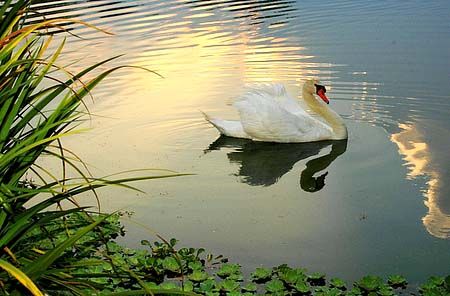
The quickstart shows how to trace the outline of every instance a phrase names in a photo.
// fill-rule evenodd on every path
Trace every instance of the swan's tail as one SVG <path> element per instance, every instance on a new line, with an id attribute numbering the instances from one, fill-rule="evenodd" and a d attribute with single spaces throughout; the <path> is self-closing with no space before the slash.
<path id="1" fill-rule="evenodd" d="M 226 120 L 216 119 L 211 117 L 207 114 L 204 112 L 200 110 L 200 111 L 203 115 L 206 121 L 207 121 L 211 124 L 223 135 L 232 137 L 243 138 L 251 138 L 245 132 L 243 128 L 241 123 L 238 121 Z"/>
<path id="2" fill-rule="evenodd" d="M 206 113 L 201 110 L 198 111 L 201 112 L 203 115 L 206 121 L 210 122 L 211 124 L 211 117 Z"/>
<path id="3" fill-rule="evenodd" d="M 206 121 L 207 121 L 211 124 L 222 134 L 226 134 L 224 128 L 219 124 L 221 123 L 220 120 L 213 119 L 213 118 L 206 113 L 200 110 L 199 110 L 203 115 Z"/>

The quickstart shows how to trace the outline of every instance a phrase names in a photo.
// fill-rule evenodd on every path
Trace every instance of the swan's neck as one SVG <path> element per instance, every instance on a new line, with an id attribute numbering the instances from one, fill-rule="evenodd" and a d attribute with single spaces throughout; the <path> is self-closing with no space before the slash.
<path id="1" fill-rule="evenodd" d="M 341 117 L 334 111 L 330 108 L 323 102 L 316 100 L 313 94 L 307 91 L 303 90 L 303 98 L 311 110 L 323 118 L 333 130 L 334 135 L 333 138 L 334 140 L 345 139 L 347 138 L 347 129 Z"/>

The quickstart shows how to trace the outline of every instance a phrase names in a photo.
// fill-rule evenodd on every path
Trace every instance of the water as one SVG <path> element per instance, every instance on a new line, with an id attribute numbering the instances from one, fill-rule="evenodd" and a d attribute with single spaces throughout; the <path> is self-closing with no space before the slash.
<path id="1" fill-rule="evenodd" d="M 448 273 L 450 225 L 449 155 L 450 109 L 450 2 L 446 1 L 239 1 L 226 0 L 196 1 L 179 0 L 157 1 L 75 1 L 43 1 L 34 5 L 44 13 L 55 16 L 79 18 L 116 34 L 112 37 L 75 24 L 71 32 L 85 36 L 85 40 L 69 37 L 62 64 L 77 62 L 71 69 L 77 70 L 107 57 L 126 54 L 109 65 L 127 64 L 141 66 L 157 71 L 164 78 L 136 69 L 128 68 L 117 71 L 94 92 L 95 102 L 87 102 L 93 115 L 88 133 L 66 140 L 66 144 L 91 165 L 96 176 L 136 168 L 165 168 L 196 175 L 141 183 L 137 185 L 148 195 L 114 189 L 102 192 L 103 208 L 107 210 L 123 209 L 135 212 L 133 220 L 148 227 L 144 228 L 134 222 L 126 221 L 128 234 L 123 243 L 137 247 L 141 239 L 154 239 L 148 226 L 167 237 L 176 237 L 185 245 L 204 247 L 215 253 L 221 253 L 249 268 L 287 263 L 351 280 L 368 273 L 381 274 L 402 273 L 415 283 L 431 275 Z M 219 138 L 217 131 L 205 122 L 199 110 L 224 118 L 237 118 L 231 104 L 247 83 L 276 81 L 296 91 L 307 77 L 318 77 L 327 86 L 332 108 L 342 115 L 349 129 L 349 142 L 281 145 Z"/>

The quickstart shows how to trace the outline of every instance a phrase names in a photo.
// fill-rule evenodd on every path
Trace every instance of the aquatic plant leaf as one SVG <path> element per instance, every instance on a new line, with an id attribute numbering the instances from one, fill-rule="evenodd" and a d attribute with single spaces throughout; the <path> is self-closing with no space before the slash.
<path id="1" fill-rule="evenodd" d="M 244 279 L 243 275 L 241 274 L 243 273 L 238 272 L 240 273 L 235 273 L 228 276 L 227 279 L 237 281 L 243 281 Z"/>
<path id="2" fill-rule="evenodd" d="M 193 282 L 189 281 L 185 281 L 183 284 L 183 291 L 193 292 L 192 291 L 194 290 L 194 286 Z"/>
<path id="3" fill-rule="evenodd" d="M 209 275 L 205 272 L 201 270 L 194 270 L 188 277 L 191 281 L 196 282 L 202 282 L 208 279 Z"/>
<path id="4" fill-rule="evenodd" d="M 307 280 L 311 285 L 318 286 L 324 286 L 326 283 L 325 278 L 325 274 L 317 272 L 310 274 L 307 276 Z"/>
<path id="5" fill-rule="evenodd" d="M 216 272 L 216 275 L 222 278 L 225 278 L 233 274 L 241 273 L 240 272 L 240 265 L 238 264 L 223 264 L 220 269 Z"/>
<path id="6" fill-rule="evenodd" d="M 164 290 L 178 290 L 181 288 L 178 285 L 173 282 L 164 282 L 160 284 L 159 287 Z"/>
<path id="7" fill-rule="evenodd" d="M 300 270 L 295 269 L 291 269 L 289 270 L 288 270 L 279 274 L 279 278 L 287 284 L 294 284 L 305 279 L 305 277 L 304 273 Z"/>
<path id="8" fill-rule="evenodd" d="M 407 283 L 407 282 L 406 278 L 400 275 L 392 275 L 388 277 L 388 284 L 393 287 L 395 288 L 398 287 L 406 287 Z"/>
<path id="9" fill-rule="evenodd" d="M 361 289 L 357 287 L 354 287 L 348 291 L 346 295 L 349 296 L 357 296 L 362 295 L 362 293 Z"/>
<path id="10" fill-rule="evenodd" d="M 179 272 L 180 270 L 180 265 L 178 261 L 173 257 L 167 257 L 163 259 L 162 264 L 163 268 L 172 272 Z"/>
<path id="11" fill-rule="evenodd" d="M 444 287 L 445 287 L 447 292 L 450 292 L 450 275 L 449 275 L 445 278 L 444 283 Z"/>
<path id="12" fill-rule="evenodd" d="M 317 272 L 310 274 L 308 276 L 309 279 L 316 280 L 320 280 L 325 279 L 325 274 Z"/>
<path id="13" fill-rule="evenodd" d="M 255 270 L 251 275 L 252 280 L 260 282 L 261 281 L 267 281 L 271 278 L 272 274 L 272 272 L 271 270 L 266 268 L 259 267 L 255 269 Z"/>
<path id="14" fill-rule="evenodd" d="M 189 262 L 188 266 L 192 271 L 201 270 L 202 270 L 204 266 L 203 265 L 200 261 L 191 261 L 193 262 Z"/>
<path id="15" fill-rule="evenodd" d="M 318 296 L 339 296 L 344 295 L 344 292 L 342 290 L 335 288 L 320 287 L 316 289 L 316 291 L 315 295 Z"/>
<path id="16" fill-rule="evenodd" d="M 364 290 L 369 292 L 374 291 L 375 291 L 383 284 L 383 280 L 380 277 L 376 276 L 369 275 L 362 278 L 362 279 L 357 282 L 358 287 L 359 287 Z"/>
<path id="17" fill-rule="evenodd" d="M 394 291 L 392 287 L 387 285 L 382 285 L 377 292 L 379 296 L 393 296 L 395 295 Z"/>
<path id="18" fill-rule="evenodd" d="M 243 291 L 254 292 L 257 290 L 257 285 L 253 283 L 249 283 L 244 286 L 242 288 Z"/>
<path id="19" fill-rule="evenodd" d="M 211 279 L 209 279 L 200 283 L 199 290 L 202 292 L 211 292 L 216 288 L 216 284 L 215 280 Z"/>
<path id="20" fill-rule="evenodd" d="M 219 283 L 218 282 L 218 286 L 221 291 L 229 292 L 234 291 L 236 291 L 240 289 L 240 287 L 239 283 L 233 280 L 226 279 Z"/>
<path id="21" fill-rule="evenodd" d="M 266 283 L 265 288 L 267 292 L 272 293 L 280 292 L 285 290 L 285 287 L 282 281 L 278 279 L 273 279 Z"/>
<path id="22" fill-rule="evenodd" d="M 310 287 L 307 283 L 303 281 L 300 281 L 296 283 L 295 282 L 294 289 L 297 291 L 301 293 L 305 294 L 309 292 L 310 292 Z"/>
<path id="23" fill-rule="evenodd" d="M 436 286 L 441 286 L 443 285 L 445 280 L 444 279 L 443 277 L 433 276 L 431 276 L 427 281 L 427 282 Z"/>
<path id="24" fill-rule="evenodd" d="M 342 279 L 336 278 L 332 278 L 330 281 L 330 286 L 333 287 L 343 290 L 347 289 L 346 288 L 346 284 Z"/>

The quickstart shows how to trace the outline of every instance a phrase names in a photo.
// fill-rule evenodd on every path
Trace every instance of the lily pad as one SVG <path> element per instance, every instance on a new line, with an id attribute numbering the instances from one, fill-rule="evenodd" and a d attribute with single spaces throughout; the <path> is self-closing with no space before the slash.
<path id="1" fill-rule="evenodd" d="M 377 292 L 379 296 L 393 296 L 395 295 L 394 291 L 392 287 L 387 285 L 382 285 Z"/>
<path id="2" fill-rule="evenodd" d="M 203 264 L 199 261 L 191 261 L 193 262 L 189 262 L 188 267 L 193 271 L 198 270 L 202 270 L 203 268 Z"/>
<path id="3" fill-rule="evenodd" d="M 219 289 L 222 291 L 228 292 L 237 291 L 240 289 L 240 286 L 238 282 L 232 280 L 226 279 L 219 283 Z"/>
<path id="4" fill-rule="evenodd" d="M 357 296 L 362 295 L 362 292 L 360 288 L 358 287 L 353 287 L 352 289 L 347 292 L 347 296 Z"/>
<path id="5" fill-rule="evenodd" d="M 406 287 L 407 283 L 407 281 L 403 276 L 399 275 L 392 275 L 388 277 L 388 283 L 391 287 L 395 288 L 400 287 Z"/>
<path id="6" fill-rule="evenodd" d="M 159 286 L 161 289 L 168 290 L 178 290 L 181 288 L 178 285 L 172 282 L 164 282 L 159 285 Z"/>
<path id="7" fill-rule="evenodd" d="M 212 292 L 216 287 L 216 283 L 215 280 L 211 279 L 209 279 L 200 283 L 199 290 L 200 292 L 204 292 L 204 293 L 208 292 Z"/>
<path id="8" fill-rule="evenodd" d="M 450 275 L 448 275 L 444 280 L 444 286 L 447 292 L 450 292 Z"/>
<path id="9" fill-rule="evenodd" d="M 285 290 L 285 287 L 282 281 L 278 279 L 273 279 L 266 283 L 266 284 L 265 288 L 267 292 L 272 293 L 280 292 Z"/>
<path id="10" fill-rule="evenodd" d="M 381 277 L 368 275 L 368 276 L 363 277 L 361 280 L 356 283 L 360 288 L 368 292 L 376 291 L 383 283 L 383 280 L 380 278 Z"/>
<path id="11" fill-rule="evenodd" d="M 272 274 L 272 271 L 266 268 L 256 268 L 255 270 L 251 275 L 252 280 L 256 281 L 257 282 L 262 282 L 267 281 L 271 278 Z"/>
<path id="12" fill-rule="evenodd" d="M 279 274 L 279 278 L 287 284 L 293 285 L 294 284 L 300 281 L 305 279 L 305 277 L 304 273 L 300 270 L 295 269 L 291 269 Z"/>
<path id="13" fill-rule="evenodd" d="M 344 295 L 344 292 L 342 290 L 335 288 L 320 287 L 316 292 L 315 295 L 318 296 L 339 296 Z"/>
<path id="14" fill-rule="evenodd" d="M 227 277 L 227 279 L 237 281 L 243 281 L 244 277 L 243 277 L 242 273 L 239 272 L 239 273 L 232 274 Z"/>
<path id="15" fill-rule="evenodd" d="M 163 259 L 162 264 L 162 265 L 164 269 L 172 272 L 179 272 L 180 270 L 180 266 L 177 260 L 173 257 L 167 257 Z"/>
<path id="16" fill-rule="evenodd" d="M 242 287 L 242 289 L 243 291 L 254 292 L 257 290 L 257 285 L 253 283 L 248 283 L 248 284 Z"/>
<path id="17" fill-rule="evenodd" d="M 209 275 L 206 272 L 198 270 L 194 270 L 188 277 L 188 279 L 194 282 L 202 282 L 208 279 Z"/>
<path id="18" fill-rule="evenodd" d="M 346 288 L 346 284 L 342 279 L 336 278 L 332 278 L 330 281 L 330 287 L 334 287 L 339 289 L 341 290 L 345 290 Z"/>
<path id="19" fill-rule="evenodd" d="M 321 273 L 316 272 L 309 275 L 308 276 L 308 281 L 311 285 L 320 286 L 324 286 L 325 284 L 325 275 Z"/>
<path id="20" fill-rule="evenodd" d="M 219 270 L 217 271 L 216 275 L 222 278 L 225 278 L 233 274 L 239 274 L 240 272 L 240 265 L 236 264 L 223 264 Z"/>
<path id="21" fill-rule="evenodd" d="M 183 284 L 183 291 L 192 292 L 194 288 L 194 286 L 193 282 L 189 281 L 185 281 Z"/>
<path id="22" fill-rule="evenodd" d="M 441 286 L 443 285 L 445 280 L 444 279 L 443 277 L 432 276 L 426 281 L 429 283 L 436 286 Z"/>
<path id="23" fill-rule="evenodd" d="M 299 281 L 294 285 L 294 289 L 299 292 L 303 294 L 310 292 L 310 287 L 307 283 L 303 281 Z"/>

